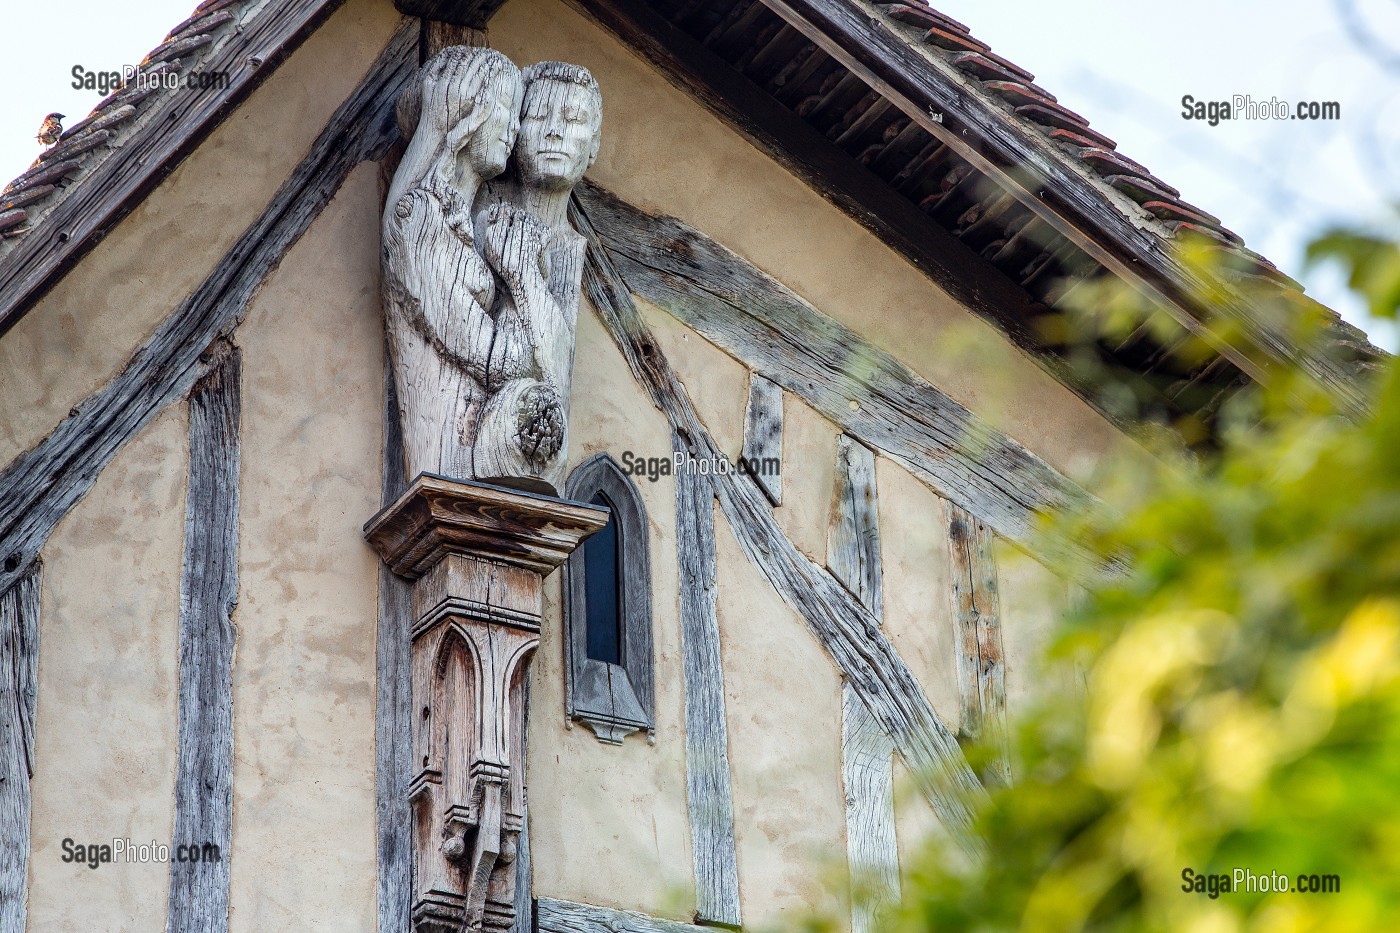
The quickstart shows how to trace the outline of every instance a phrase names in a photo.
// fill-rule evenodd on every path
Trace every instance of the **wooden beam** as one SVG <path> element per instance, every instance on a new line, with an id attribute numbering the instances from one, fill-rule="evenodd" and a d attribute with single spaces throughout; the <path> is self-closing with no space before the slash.
<path id="1" fill-rule="evenodd" d="M 756 373 L 751 374 L 745 416 L 745 429 L 742 458 L 751 465 L 750 474 L 774 506 L 781 506 L 782 490 L 781 466 L 782 462 L 783 403 L 781 386 Z M 766 469 L 769 464 L 777 464 L 778 472 L 769 474 Z"/>
<path id="2" fill-rule="evenodd" d="M 171 861 L 166 930 L 170 933 L 217 933 L 228 930 L 233 799 L 232 679 L 236 635 L 232 617 L 238 594 L 238 560 L 241 361 L 237 348 L 221 348 L 219 364 L 197 384 L 189 400 L 189 471 L 179 625 L 178 747 L 175 792 L 174 840 L 183 845 L 214 843 L 220 856 L 215 860 Z"/>
<path id="3" fill-rule="evenodd" d="M 594 184 L 575 189 L 612 262 L 632 290 L 668 312 L 753 369 L 797 395 L 856 438 L 890 456 L 936 492 L 972 512 L 1010 540 L 1029 550 L 1043 551 L 1037 514 L 1045 510 L 1082 507 L 1089 495 L 1024 447 L 987 425 L 890 354 L 826 315 L 730 250 L 675 218 L 653 216 L 629 205 Z M 1090 568 L 1093 560 L 1070 542 L 1062 546 Z"/>
<path id="4" fill-rule="evenodd" d="M 379 563 L 378 595 L 379 611 L 376 635 L 377 696 L 375 722 L 377 859 L 378 875 L 378 933 L 403 933 L 411 928 L 412 873 L 412 832 L 409 802 L 409 785 L 412 773 L 412 719 L 410 634 L 414 620 L 411 583 Z M 386 340 L 385 351 L 381 506 L 388 507 L 401 496 L 406 487 L 403 463 L 403 445 L 399 408 Z"/>
<path id="5" fill-rule="evenodd" d="M 42 568 L 37 563 L 0 595 L 0 931 L 22 931 L 26 929 L 27 884 L 31 834 L 31 780 L 36 771 L 34 722 L 37 694 L 39 623 Z"/>
<path id="6" fill-rule="evenodd" d="M 713 522 L 714 494 L 703 476 L 681 469 L 675 476 L 680 612 L 685 685 L 687 799 L 691 831 L 698 922 L 737 928 L 741 919 L 722 663 L 716 605 L 717 563 Z M 690 452 L 682 437 L 673 434 L 673 452 Z"/>
<path id="7" fill-rule="evenodd" d="M 504 4 L 506 0 L 395 0 L 395 6 L 402 14 L 478 30 L 485 29 L 490 19 Z"/>
<path id="8" fill-rule="evenodd" d="M 993 533 L 987 525 L 952 503 L 948 503 L 951 596 L 957 651 L 957 674 L 962 716 L 961 733 L 972 740 L 986 735 L 1003 746 L 998 766 L 1003 782 L 1009 781 L 1009 754 L 1005 746 L 1006 732 L 1005 670 Z"/>
<path id="9" fill-rule="evenodd" d="M 144 109 L 141 119 L 146 130 L 134 133 L 80 180 L 0 264 L 0 335 L 4 334 L 57 281 L 176 168 L 221 122 L 278 68 L 282 62 L 342 4 L 344 0 L 287 0 L 264 6 L 239 27 L 235 37 L 217 47 L 198 69 L 205 74 L 224 73 L 230 77 L 227 87 L 181 87 L 178 93 L 166 94 Z"/>
<path id="10" fill-rule="evenodd" d="M 549 898 L 538 898 L 536 905 L 539 932 L 544 933 L 707 933 L 706 928 L 678 922 L 655 918 L 640 913 L 565 901 Z"/>
<path id="11" fill-rule="evenodd" d="M 882 570 L 875 471 L 875 453 L 848 434 L 838 437 L 836 481 L 828 539 L 827 566 L 835 577 L 878 619 L 882 619 Z"/>
<path id="12" fill-rule="evenodd" d="M 845 793 L 848 863 L 852 881 L 852 933 L 874 933 L 881 912 L 900 901 L 899 860 L 895 828 L 892 760 L 895 746 L 849 683 L 843 685 L 842 722 L 843 778 Z M 882 575 L 874 453 L 844 433 L 838 440 L 836 483 L 828 541 L 827 567 L 879 622 L 882 615 Z"/>
<path id="13" fill-rule="evenodd" d="M 82 401 L 47 437 L 0 472 L 0 500 L 6 507 L 0 518 L 0 593 L 9 587 L 33 563 L 56 524 L 87 491 L 118 450 L 167 405 L 182 398 L 215 364 L 210 345 L 237 326 L 261 283 L 318 215 L 356 164 L 380 157 L 398 135 L 393 113 L 398 94 L 416 66 L 417 28 L 408 24 L 398 30 L 363 81 L 340 108 L 264 211 L 198 288 L 167 319 L 109 383 Z"/>
<path id="14" fill-rule="evenodd" d="M 1366 410 L 1362 385 L 1335 360 L 1293 342 L 1288 334 L 1270 324 L 1271 317 L 1239 294 L 1200 309 L 1200 297 L 1231 291 L 1224 283 L 1210 281 L 1184 263 L 1161 234 L 1143 227 L 1138 216 L 1130 217 L 1085 166 L 1075 163 L 1038 130 L 1008 116 L 987 94 L 969 91 L 966 79 L 949 63 L 896 32 L 894 22 L 868 4 L 846 0 L 761 0 L 764 4 L 977 169 L 992 179 L 1056 231 L 1124 281 L 1132 283 L 1189 330 L 1206 340 L 1255 380 L 1268 380 L 1272 362 L 1283 361 L 1310 373 L 1355 412 Z M 1218 313 L 1229 318 L 1243 339 L 1226 340 L 1209 322 Z"/>
<path id="15" fill-rule="evenodd" d="M 981 856 L 983 848 L 970 832 L 972 813 L 985 795 L 952 734 L 938 717 L 910 670 L 878 627 L 878 621 L 835 577 L 803 555 L 780 529 L 764 496 L 752 482 L 731 473 L 709 476 L 710 484 L 743 550 L 788 605 L 797 612 L 895 744 L 933 808 L 953 838 L 971 855 Z M 636 307 L 627 288 L 600 243 L 582 205 L 576 200 L 570 213 L 575 227 L 589 240 L 584 275 L 586 292 L 634 375 L 695 458 L 721 459 L 724 455 L 697 416 L 688 395 Z"/>

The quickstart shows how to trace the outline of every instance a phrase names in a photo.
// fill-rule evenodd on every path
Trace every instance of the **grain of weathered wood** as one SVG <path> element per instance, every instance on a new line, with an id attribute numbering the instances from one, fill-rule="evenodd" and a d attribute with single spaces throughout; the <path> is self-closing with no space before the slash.
<path id="1" fill-rule="evenodd" d="M 980 855 L 983 849 L 968 831 L 972 813 L 985 794 L 951 733 L 938 717 L 916 679 L 879 628 L 878 621 L 834 576 L 802 555 L 777 525 L 767 500 L 752 482 L 732 474 L 710 475 L 709 482 L 745 554 L 769 580 L 784 601 L 798 613 L 896 745 L 933 808 L 953 837 L 971 854 Z M 634 375 L 695 458 L 719 458 L 724 456 L 697 416 L 686 391 L 641 316 L 624 283 L 601 246 L 582 206 L 576 203 L 575 227 L 590 240 L 584 279 L 587 293 Z"/>
<path id="2" fill-rule="evenodd" d="M 877 496 L 875 482 L 875 454 L 848 434 L 842 434 L 838 439 L 836 479 L 828 541 L 827 565 L 833 575 L 845 585 L 877 619 L 882 618 L 882 571 Z"/>
<path id="3" fill-rule="evenodd" d="M 166 933 L 220 933 L 228 929 L 233 801 L 232 679 L 236 632 L 232 617 L 238 594 L 238 550 L 240 389 L 241 363 L 237 348 L 220 348 L 217 366 L 195 386 L 189 401 L 189 470 L 179 626 L 178 752 L 175 791 L 174 839 L 177 844 L 218 847 L 218 860 L 171 861 Z"/>
<path id="4" fill-rule="evenodd" d="M 650 917 L 644 914 L 547 898 L 538 898 L 536 905 L 538 930 L 542 933 L 707 933 L 703 927 Z"/>
<path id="5" fill-rule="evenodd" d="M 1004 663 L 997 572 L 993 548 L 994 535 L 989 527 L 952 503 L 948 503 L 951 598 L 957 650 L 957 670 L 963 734 L 976 740 L 989 730 L 994 741 L 1006 742 Z M 1002 780 L 1009 779 L 1007 753 L 1004 746 L 998 766 Z"/>
<path id="6" fill-rule="evenodd" d="M 408 789 L 412 768 L 410 632 L 413 624 L 411 584 L 380 563 L 378 587 L 379 614 L 376 637 L 377 673 L 376 734 L 376 795 L 378 871 L 378 933 L 403 933 L 410 928 L 412 852 Z M 386 344 L 384 434 L 381 489 L 381 504 L 386 507 L 398 499 L 406 485 L 403 475 L 399 411 Z"/>
<path id="7" fill-rule="evenodd" d="M 481 483 L 456 481 L 428 474 L 419 474 L 396 501 L 383 509 L 364 526 L 365 537 L 393 572 L 416 580 L 439 562 L 445 554 L 464 553 L 547 574 L 571 555 L 581 541 L 607 523 L 607 510 L 581 503 Z"/>
<path id="8" fill-rule="evenodd" d="M 40 601 L 42 566 L 36 563 L 0 597 L 0 931 L 22 931 L 26 929 L 27 873 L 30 850 L 31 780 L 37 770 L 34 754 L 34 716 L 36 707 Z"/>
<path id="9" fill-rule="evenodd" d="M 1151 296 L 1183 326 L 1207 340 L 1253 378 L 1268 381 L 1274 360 L 1292 364 L 1313 375 L 1353 411 L 1366 410 L 1363 387 L 1338 361 L 1290 339 L 1284 329 L 1270 323 L 1273 318 L 1239 295 L 1211 302 L 1209 313 L 1199 308 L 1199 296 L 1219 294 L 1219 287 L 1187 265 L 1161 234 L 1145 229 L 1105 192 L 1090 171 L 1053 146 L 1042 133 L 1018 120 L 1007 120 L 1005 111 L 988 96 L 967 93 L 966 79 L 932 51 L 896 34 L 893 23 L 864 4 L 840 0 L 761 0 L 767 6 L 933 135 L 1016 197 L 1028 209 L 1115 274 Z M 1237 336 L 1228 340 L 1205 326 L 1206 314 L 1230 318 Z"/>
<path id="10" fill-rule="evenodd" d="M 783 411 L 782 388 L 762 375 L 751 374 L 745 417 L 745 430 L 742 457 L 750 466 L 750 474 L 775 507 L 782 504 L 782 461 Z M 767 468 L 770 464 L 778 467 L 778 472 L 770 472 Z"/>
<path id="11" fill-rule="evenodd" d="M 145 131 L 136 132 L 83 178 L 5 260 L 0 270 L 0 335 L 10 328 L 56 281 L 180 164 L 213 129 L 263 82 L 328 16 L 341 6 L 343 0 L 290 0 L 264 5 L 237 29 L 236 37 L 216 48 L 200 66 L 202 73 L 227 73 L 230 79 L 227 87 L 184 87 L 164 94 L 144 118 Z"/>
<path id="12" fill-rule="evenodd" d="M 515 918 L 510 933 L 534 933 L 535 927 L 532 864 L 529 829 L 529 812 L 527 804 L 519 836 L 516 861 L 515 902 Z M 529 705 L 527 688 L 527 719 Z"/>
<path id="13" fill-rule="evenodd" d="M 812 406 L 861 441 L 889 455 L 941 495 L 961 505 L 1025 548 L 1044 549 L 1035 516 L 1042 510 L 1080 506 L 1088 500 L 1086 493 L 1035 455 L 985 423 L 890 354 L 829 317 L 736 254 L 677 219 L 649 215 L 587 182 L 577 192 L 610 258 L 629 287 Z"/>
<path id="14" fill-rule="evenodd" d="M 900 900 L 899 859 L 894 817 L 894 796 L 892 770 L 893 743 L 851 685 L 844 685 L 842 695 L 842 753 L 846 811 L 847 853 L 852 885 L 852 933 L 873 933 L 881 915 Z"/>
<path id="15" fill-rule="evenodd" d="M 895 747 L 849 683 L 843 686 L 842 724 L 843 781 L 845 792 L 848 861 L 853 886 L 852 933 L 872 933 L 879 914 L 898 901 L 900 890 L 898 851 L 895 831 L 892 762 Z M 845 433 L 838 438 L 836 478 L 828 540 L 827 565 L 832 575 L 850 591 L 878 622 L 882 616 L 882 573 L 874 453 Z"/>
<path id="16" fill-rule="evenodd" d="M 7 507 L 0 519 L 0 592 L 9 587 L 34 561 L 55 525 L 89 488 L 117 451 L 168 404 L 182 398 L 215 362 L 207 350 L 216 339 L 237 326 L 259 285 L 319 214 L 352 169 L 362 161 L 380 157 L 397 135 L 392 108 L 416 61 L 417 30 L 407 26 L 397 32 L 366 77 L 333 116 L 308 153 L 265 209 L 201 285 L 176 309 L 109 383 L 86 398 L 41 442 L 0 471 L 0 499 Z"/>
<path id="17" fill-rule="evenodd" d="M 685 687 L 687 794 L 697 898 L 696 921 L 738 928 L 741 918 L 724 689 L 724 677 L 717 612 L 717 563 L 713 510 L 714 493 L 704 477 L 683 469 L 675 476 L 678 565 L 680 581 L 680 614 Z M 678 433 L 672 436 L 674 453 L 692 452 Z"/>

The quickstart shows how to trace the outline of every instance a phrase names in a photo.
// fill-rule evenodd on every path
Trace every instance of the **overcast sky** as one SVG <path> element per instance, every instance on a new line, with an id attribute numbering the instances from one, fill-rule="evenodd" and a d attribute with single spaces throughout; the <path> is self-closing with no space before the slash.
<path id="1" fill-rule="evenodd" d="M 1119 143 L 1118 149 L 1182 191 L 1183 197 L 1217 216 L 1318 298 L 1369 330 L 1380 345 L 1396 350 L 1395 331 L 1368 323 L 1334 274 L 1302 271 L 1302 250 L 1308 239 L 1330 224 L 1382 221 L 1389 205 L 1400 203 L 1400 0 L 1173 0 L 1169 3 L 1107 3 L 1102 0 L 936 0 L 934 7 L 961 21 L 997 52 L 1036 74 L 1038 83 Z M 65 112 L 69 126 L 86 115 L 103 95 L 71 88 L 73 66 L 107 71 L 137 62 L 192 10 L 196 0 L 148 0 L 116 5 L 109 0 L 49 0 L 43 3 L 12 3 L 6 13 L 7 32 L 15 38 L 0 61 L 0 173 L 6 179 L 21 173 L 41 150 L 33 138 L 45 113 Z M 1226 100 L 1243 93 L 1257 100 L 1338 101 L 1342 118 L 1337 122 L 1281 121 L 1203 123 L 1182 119 L 1181 98 L 1188 93 L 1200 100 Z"/>

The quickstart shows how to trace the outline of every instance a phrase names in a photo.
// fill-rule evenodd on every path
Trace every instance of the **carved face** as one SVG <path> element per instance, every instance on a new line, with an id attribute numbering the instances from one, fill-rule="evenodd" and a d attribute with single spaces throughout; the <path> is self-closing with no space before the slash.
<path id="1" fill-rule="evenodd" d="M 513 70 L 502 70 L 487 84 L 474 104 L 473 112 L 456 131 L 464 138 L 465 144 L 460 151 L 459 160 L 463 167 L 481 178 L 493 178 L 504 170 L 515 142 L 520 123 L 519 112 L 523 90 L 519 73 Z"/>
<path id="2" fill-rule="evenodd" d="M 571 188 L 579 181 L 596 156 L 598 149 L 601 113 L 596 92 L 571 81 L 539 79 L 532 82 L 526 91 L 515 154 L 523 183 L 528 186 L 557 190 Z"/>

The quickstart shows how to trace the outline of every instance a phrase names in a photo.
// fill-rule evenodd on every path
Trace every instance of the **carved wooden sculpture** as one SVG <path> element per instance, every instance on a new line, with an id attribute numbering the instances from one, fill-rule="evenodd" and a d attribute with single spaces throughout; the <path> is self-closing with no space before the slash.
<path id="1" fill-rule="evenodd" d="M 567 402 L 569 394 L 585 240 L 570 227 L 566 213 L 572 191 L 599 152 L 602 102 L 597 83 L 585 68 L 561 62 L 542 62 L 524 69 L 524 97 L 511 171 L 498 183 L 488 186 L 489 208 L 484 213 L 483 248 L 504 285 L 496 315 L 497 337 L 487 378 L 503 385 L 488 407 L 478 434 L 474 464 L 478 477 L 533 480 L 552 490 L 562 489 L 567 453 Z"/>
<path id="2" fill-rule="evenodd" d="M 409 789 L 413 838 L 412 916 L 415 933 L 505 932 L 515 917 L 516 852 L 525 808 L 524 761 L 525 687 L 529 661 L 539 641 L 543 577 L 607 520 L 607 511 L 555 498 L 567 457 L 567 410 L 584 241 L 567 223 L 569 195 L 597 154 L 602 102 L 596 84 L 585 69 L 551 61 L 520 72 L 499 51 L 450 46 L 430 58 L 399 103 L 399 123 L 410 142 L 390 186 L 382 222 L 384 298 L 408 477 L 416 477 L 407 493 L 366 526 L 366 536 L 393 572 L 414 579 L 412 641 L 413 775 Z M 508 177 L 487 191 L 483 183 L 505 172 L 512 150 L 516 158 Z"/>
<path id="3" fill-rule="evenodd" d="M 598 153 L 602 102 L 596 83 L 584 68 L 554 61 L 534 65 L 522 76 L 502 54 L 489 49 L 449 47 L 430 59 L 400 105 L 401 130 L 412 139 L 390 187 L 383 222 L 383 257 L 386 315 L 403 420 L 407 476 L 429 471 L 461 479 L 479 479 L 552 494 L 561 487 L 567 451 L 567 409 L 582 264 L 583 241 L 567 224 L 569 194 Z M 504 172 L 512 148 L 516 157 L 509 178 L 479 198 L 483 182 Z"/>

